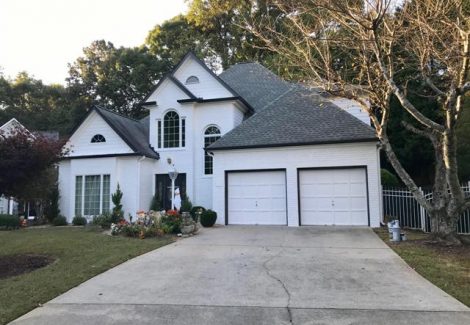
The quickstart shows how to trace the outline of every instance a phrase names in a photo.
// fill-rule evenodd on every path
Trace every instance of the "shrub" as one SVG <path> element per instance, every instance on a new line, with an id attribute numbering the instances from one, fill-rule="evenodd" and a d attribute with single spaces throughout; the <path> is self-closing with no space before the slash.
<path id="1" fill-rule="evenodd" d="M 19 217 L 13 215 L 1 214 L 0 215 L 0 228 L 4 227 L 7 229 L 15 229 L 19 228 L 20 224 L 20 220 Z"/>
<path id="2" fill-rule="evenodd" d="M 58 216 L 57 217 L 53 219 L 52 224 L 55 226 L 63 226 L 67 225 L 67 221 L 65 217 L 60 215 Z"/>
<path id="3" fill-rule="evenodd" d="M 81 216 L 75 216 L 72 221 L 72 224 L 76 226 L 85 226 L 87 223 L 87 219 L 85 217 Z"/>
<path id="4" fill-rule="evenodd" d="M 170 210 L 165 214 L 167 215 L 162 216 L 161 221 L 162 230 L 166 233 L 179 233 L 182 221 L 181 216 L 176 210 Z"/>
<path id="5" fill-rule="evenodd" d="M 209 209 L 210 210 L 203 211 L 200 218 L 201 225 L 205 227 L 212 227 L 215 223 L 217 218 L 217 214 L 216 212 Z"/>
<path id="6" fill-rule="evenodd" d="M 109 229 L 112 223 L 116 223 L 120 220 L 113 220 L 116 218 L 115 216 L 108 213 L 104 213 L 104 214 L 96 216 L 93 217 L 93 221 L 91 222 L 95 225 L 96 225 L 100 226 L 105 229 Z"/>
<path id="7" fill-rule="evenodd" d="M 190 213 L 194 221 L 197 221 L 197 217 L 198 217 L 197 213 L 200 212 L 202 213 L 203 212 L 207 210 L 204 207 L 200 206 L 193 206 L 190 211 Z"/>
<path id="8" fill-rule="evenodd" d="M 160 201 L 161 201 L 160 197 L 156 194 L 155 194 L 152 199 L 150 206 L 150 210 L 155 211 L 160 211 L 161 209 Z"/>
<path id="9" fill-rule="evenodd" d="M 192 209 L 192 204 L 190 200 L 187 195 L 184 195 L 181 205 L 180 211 L 183 212 L 190 212 Z"/>
<path id="10" fill-rule="evenodd" d="M 114 205 L 114 207 L 112 211 L 112 215 L 114 218 L 113 220 L 116 222 L 123 218 L 124 217 L 124 213 L 122 209 L 122 205 L 121 201 L 123 196 L 123 192 L 120 190 L 120 186 L 118 182 L 116 192 L 112 194 L 111 198 Z"/>
<path id="11" fill-rule="evenodd" d="M 381 181 L 382 185 L 387 186 L 398 186 L 400 183 L 397 177 L 389 171 L 386 169 L 381 169 Z"/>
<path id="12" fill-rule="evenodd" d="M 122 226 L 120 232 L 124 235 L 128 237 L 138 237 L 142 229 L 141 229 L 140 225 L 134 224 L 127 224 Z"/>
<path id="13" fill-rule="evenodd" d="M 58 184 L 55 184 L 49 195 L 46 205 L 45 210 L 45 215 L 48 221 L 51 222 L 57 217 L 60 215 L 59 202 L 60 196 L 58 186 Z"/>

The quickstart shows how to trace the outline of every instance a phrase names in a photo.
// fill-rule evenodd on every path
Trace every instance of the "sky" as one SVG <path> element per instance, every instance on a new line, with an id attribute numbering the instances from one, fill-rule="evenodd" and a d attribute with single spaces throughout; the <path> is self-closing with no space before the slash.
<path id="1" fill-rule="evenodd" d="M 111 42 L 116 46 L 125 46 L 129 47 L 141 45 L 144 41 L 147 34 L 154 26 L 185 11 L 187 6 L 184 0 L 0 0 L 0 70 L 6 76 L 13 78 L 21 71 L 26 71 L 46 83 L 64 83 L 68 73 L 67 63 L 71 63 L 78 57 L 82 55 L 82 49 L 95 40 L 104 39 Z"/>

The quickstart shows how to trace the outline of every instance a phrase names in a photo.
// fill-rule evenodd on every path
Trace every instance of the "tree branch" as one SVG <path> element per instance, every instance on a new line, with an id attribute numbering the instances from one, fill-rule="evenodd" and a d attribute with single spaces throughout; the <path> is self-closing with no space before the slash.
<path id="1" fill-rule="evenodd" d="M 466 82 L 463 86 L 459 88 L 459 93 L 460 95 L 464 95 L 467 91 L 470 91 L 470 82 Z"/>
<path id="2" fill-rule="evenodd" d="M 429 87 L 439 96 L 445 96 L 445 92 L 444 92 L 435 85 L 429 77 L 425 76 L 424 79 L 424 80 Z"/>
<path id="3" fill-rule="evenodd" d="M 445 130 L 444 126 L 437 123 L 425 116 L 418 110 L 415 107 L 406 97 L 396 84 L 392 76 L 389 76 L 382 57 L 377 32 L 375 29 L 373 32 L 373 43 L 374 51 L 377 61 L 378 65 L 383 77 L 395 95 L 398 99 L 405 110 L 415 118 L 419 122 L 428 128 L 437 130 L 441 132 Z"/>

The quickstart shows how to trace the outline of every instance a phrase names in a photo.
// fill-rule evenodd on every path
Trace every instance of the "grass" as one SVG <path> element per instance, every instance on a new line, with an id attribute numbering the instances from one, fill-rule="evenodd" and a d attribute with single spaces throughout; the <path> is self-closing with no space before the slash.
<path id="1" fill-rule="evenodd" d="M 428 234 L 417 231 L 405 230 L 408 240 L 404 242 L 396 243 L 389 242 L 388 231 L 384 228 L 376 229 L 376 233 L 409 265 L 422 276 L 434 284 L 466 305 L 470 307 L 470 246 L 444 246 L 432 242 Z"/>
<path id="2" fill-rule="evenodd" d="M 1 255 L 20 254 L 28 253 L 35 254 L 44 254 L 56 258 L 55 262 L 47 266 L 32 272 L 0 280 L 0 325 L 9 322 L 90 278 L 129 259 L 165 245 L 173 241 L 170 237 L 158 238 L 151 238 L 143 240 L 121 237 L 113 237 L 102 234 L 101 230 L 93 227 L 51 227 L 39 229 L 32 228 L 13 231 L 0 231 L 0 239 Z"/>

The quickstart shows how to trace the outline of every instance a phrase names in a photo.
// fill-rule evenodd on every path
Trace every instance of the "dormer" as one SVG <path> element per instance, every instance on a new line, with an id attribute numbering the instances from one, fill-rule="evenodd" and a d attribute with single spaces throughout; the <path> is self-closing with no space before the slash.
<path id="1" fill-rule="evenodd" d="M 242 98 L 223 80 L 207 67 L 205 63 L 197 58 L 192 52 L 188 52 L 184 57 L 171 72 L 161 78 L 149 95 L 144 98 L 141 104 L 149 108 L 158 107 L 164 110 L 171 108 L 175 101 L 180 104 L 195 103 L 200 103 L 216 101 L 237 101 L 237 108 L 245 112 L 253 112 L 253 108 Z"/>

